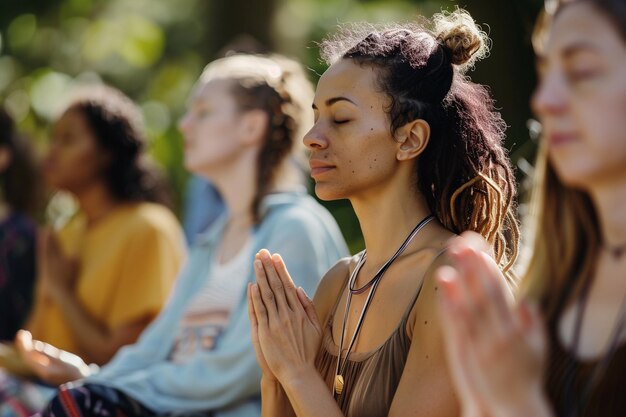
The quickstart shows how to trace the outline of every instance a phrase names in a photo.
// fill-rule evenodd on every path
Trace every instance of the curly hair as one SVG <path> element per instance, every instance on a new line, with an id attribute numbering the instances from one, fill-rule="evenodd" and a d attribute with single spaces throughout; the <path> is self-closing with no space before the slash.
<path id="1" fill-rule="evenodd" d="M 435 15 L 432 20 L 416 24 L 382 26 L 360 25 L 344 27 L 337 35 L 324 41 L 321 46 L 322 57 L 329 65 L 339 59 L 350 59 L 361 65 L 377 68 L 379 89 L 390 99 L 386 111 L 390 121 L 390 132 L 394 138 L 396 130 L 412 120 L 423 119 L 429 124 L 431 130 L 430 141 L 417 162 L 416 183 L 420 192 L 424 195 L 430 209 L 444 226 L 455 233 L 471 230 L 479 233 L 489 241 L 499 264 L 507 272 L 517 257 L 519 237 L 518 223 L 515 213 L 516 184 L 511 164 L 502 145 L 506 126 L 499 113 L 494 110 L 493 100 L 485 87 L 471 82 L 464 74 L 465 69 L 472 67 L 475 61 L 488 53 L 488 37 L 477 27 L 468 12 L 458 9 L 453 13 Z"/>
<path id="2" fill-rule="evenodd" d="M 140 111 L 136 105 L 119 90 L 103 85 L 84 87 L 75 92 L 66 109 L 78 111 L 85 119 L 99 147 L 103 150 L 110 153 L 111 161 L 104 171 L 104 178 L 109 190 L 115 198 L 121 201 L 149 201 L 162 204 L 171 208 L 171 197 L 163 177 L 146 155 L 146 141 L 144 136 L 142 119 Z"/>

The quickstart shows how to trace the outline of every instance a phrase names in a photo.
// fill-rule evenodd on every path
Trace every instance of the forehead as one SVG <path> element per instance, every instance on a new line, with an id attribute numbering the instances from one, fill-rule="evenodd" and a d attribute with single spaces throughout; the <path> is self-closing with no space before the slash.
<path id="1" fill-rule="evenodd" d="M 63 112 L 56 122 L 54 126 L 57 128 L 62 127 L 73 127 L 78 126 L 80 129 L 86 125 L 86 120 L 83 116 L 81 110 L 74 106 L 71 106 Z"/>
<path id="2" fill-rule="evenodd" d="M 346 97 L 357 103 L 361 103 L 372 100 L 379 100 L 383 97 L 377 84 L 378 75 L 378 71 L 370 65 L 360 65 L 351 59 L 341 59 L 329 67 L 319 80 L 315 95 L 315 101 L 319 105 L 324 101 L 331 98 L 341 96 Z"/>
<path id="3" fill-rule="evenodd" d="M 612 24 L 605 15 L 586 2 L 580 2 L 565 6 L 558 14 L 554 20 L 546 46 L 546 55 L 559 55 L 574 48 L 592 49 L 596 52 L 611 54 L 615 49 L 624 46 Z"/>
<path id="4" fill-rule="evenodd" d="M 228 98 L 231 94 L 232 80 L 217 78 L 204 82 L 199 82 L 193 90 L 189 99 L 189 104 L 200 104 L 208 102 L 222 101 Z"/>

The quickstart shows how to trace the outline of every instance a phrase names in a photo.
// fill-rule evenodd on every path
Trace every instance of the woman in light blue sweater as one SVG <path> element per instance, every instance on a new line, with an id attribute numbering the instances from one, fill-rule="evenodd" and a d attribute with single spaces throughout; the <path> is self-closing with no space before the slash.
<path id="1" fill-rule="evenodd" d="M 312 90 L 299 64 L 281 57 L 236 55 L 213 62 L 205 69 L 190 98 L 188 110 L 179 125 L 185 139 L 185 165 L 189 170 L 206 178 L 216 185 L 226 204 L 228 212 L 197 238 L 167 306 L 135 344 L 122 349 L 112 361 L 98 372 L 92 373 L 86 365 L 79 365 L 87 379 L 62 387 L 43 414 L 56 416 L 99 415 L 152 416 L 166 414 L 199 414 L 217 416 L 255 416 L 260 414 L 260 373 L 251 342 L 245 295 L 247 283 L 254 280 L 252 264 L 255 255 L 262 247 L 281 254 L 305 291 L 313 293 L 322 274 L 348 251 L 333 217 L 306 192 L 297 160 L 300 128 L 306 128 L 303 103 L 311 103 Z M 63 367 L 61 359 L 52 358 L 54 363 Z"/>

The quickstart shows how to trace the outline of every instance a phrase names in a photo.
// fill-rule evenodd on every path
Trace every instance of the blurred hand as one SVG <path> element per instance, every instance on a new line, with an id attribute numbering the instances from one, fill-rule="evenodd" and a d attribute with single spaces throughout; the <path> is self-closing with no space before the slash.
<path id="1" fill-rule="evenodd" d="M 56 299 L 65 294 L 73 294 L 78 273 L 78 265 L 75 260 L 65 256 L 56 236 L 51 230 L 46 228 L 40 231 L 38 238 L 38 264 L 39 272 L 38 276 L 43 294 Z"/>
<path id="2" fill-rule="evenodd" d="M 543 372 L 546 353 L 546 343 L 542 321 L 535 307 L 525 303 L 515 304 L 504 277 L 496 263 L 487 253 L 487 246 L 479 235 L 469 233 L 453 240 L 449 246 L 449 252 L 455 267 L 444 266 L 435 273 L 441 288 L 440 308 L 449 366 L 462 406 L 464 416 L 493 416 L 536 415 L 536 409 L 545 412 L 548 408 L 543 395 Z"/>
<path id="3" fill-rule="evenodd" d="M 59 385 L 89 376 L 91 372 L 89 366 L 79 357 L 75 355 L 57 348 L 49 344 L 37 340 L 33 340 L 30 332 L 21 329 L 16 335 L 15 346 L 20 353 L 24 361 L 41 380 L 51 385 Z"/>

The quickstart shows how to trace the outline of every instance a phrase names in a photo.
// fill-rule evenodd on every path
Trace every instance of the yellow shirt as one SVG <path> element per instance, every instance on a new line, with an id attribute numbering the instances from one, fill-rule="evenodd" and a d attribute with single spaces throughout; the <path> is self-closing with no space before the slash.
<path id="1" fill-rule="evenodd" d="M 175 216 L 165 207 L 150 203 L 124 204 L 87 230 L 84 216 L 78 215 L 68 222 L 58 233 L 61 246 L 66 254 L 76 258 L 80 265 L 75 290 L 77 298 L 89 315 L 107 329 L 112 330 L 146 317 L 155 318 L 165 303 L 185 256 L 185 246 L 181 229 Z M 85 356 L 76 343 L 72 332 L 57 305 L 49 298 L 37 297 L 30 325 L 34 338 L 47 342 L 61 349 Z"/>

